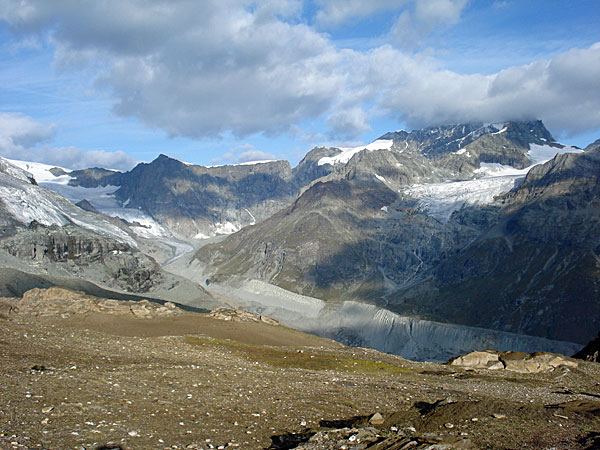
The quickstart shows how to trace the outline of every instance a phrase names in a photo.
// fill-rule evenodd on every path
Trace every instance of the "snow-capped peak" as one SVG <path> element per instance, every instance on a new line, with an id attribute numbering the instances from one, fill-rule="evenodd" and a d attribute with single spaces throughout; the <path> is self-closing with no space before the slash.
<path id="1" fill-rule="evenodd" d="M 526 155 L 533 164 L 523 169 L 517 169 L 511 166 L 494 163 L 480 163 L 480 168 L 474 171 L 479 177 L 471 180 L 407 186 L 405 192 L 418 200 L 419 207 L 424 210 L 431 216 L 443 222 L 447 221 L 453 212 L 459 209 L 464 205 L 487 204 L 494 201 L 494 197 L 510 190 L 525 177 L 531 168 L 549 161 L 558 154 L 571 153 L 582 153 L 584 150 L 555 143 L 551 145 L 528 144 L 530 149 Z"/>
<path id="2" fill-rule="evenodd" d="M 382 139 L 378 139 L 367 145 L 348 148 L 340 148 L 342 152 L 334 156 L 321 158 L 318 162 L 319 166 L 327 164 L 333 165 L 338 164 L 347 164 L 354 155 L 362 151 L 389 150 L 392 146 L 394 142 L 393 140 Z"/>

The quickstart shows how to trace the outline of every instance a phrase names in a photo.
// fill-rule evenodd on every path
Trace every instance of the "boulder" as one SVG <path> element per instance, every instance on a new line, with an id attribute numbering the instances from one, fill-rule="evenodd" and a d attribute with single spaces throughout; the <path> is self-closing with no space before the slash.
<path id="1" fill-rule="evenodd" d="M 378 412 L 377 412 L 369 419 L 369 423 L 372 425 L 378 426 L 379 425 L 383 425 L 385 421 L 384 417 Z"/>
<path id="2" fill-rule="evenodd" d="M 572 359 L 563 355 L 553 353 L 539 352 L 529 354 L 520 352 L 505 352 L 488 350 L 486 351 L 475 351 L 452 359 L 448 361 L 448 365 L 473 369 L 498 369 L 522 373 L 539 373 L 551 371 L 560 366 L 576 368 L 579 364 Z"/>
<path id="3" fill-rule="evenodd" d="M 459 356 L 448 361 L 448 364 L 455 366 L 480 369 L 487 368 L 504 368 L 498 366 L 499 361 L 499 353 L 490 350 L 485 351 L 474 351 L 465 355 Z"/>
<path id="4" fill-rule="evenodd" d="M 236 322 L 261 322 L 273 325 L 279 325 L 279 322 L 269 317 L 243 310 L 223 307 L 220 307 L 213 310 L 209 315 L 211 317 L 220 320 Z"/>

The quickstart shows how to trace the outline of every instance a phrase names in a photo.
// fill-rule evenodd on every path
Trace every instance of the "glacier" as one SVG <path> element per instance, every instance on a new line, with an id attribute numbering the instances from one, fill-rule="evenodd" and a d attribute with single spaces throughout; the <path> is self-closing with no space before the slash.
<path id="1" fill-rule="evenodd" d="M 294 293 L 262 281 L 253 279 L 239 282 L 235 285 L 210 285 L 209 290 L 229 299 L 238 307 L 274 318 L 285 326 L 332 339 L 353 346 L 367 347 L 413 360 L 441 362 L 455 356 L 475 350 L 507 350 L 527 352 L 546 351 L 571 355 L 580 349 L 579 344 L 495 330 L 429 321 L 398 314 L 374 305 L 354 301 L 328 302 Z"/>
<path id="2" fill-rule="evenodd" d="M 480 168 L 474 171 L 475 179 L 463 181 L 448 181 L 439 183 L 415 184 L 404 188 L 400 191 L 417 200 L 417 207 L 440 222 L 446 223 L 454 211 L 461 209 L 464 205 L 483 205 L 493 203 L 494 197 L 509 191 L 522 181 L 531 168 L 549 161 L 558 154 L 571 153 L 582 153 L 583 150 L 570 146 L 529 144 L 530 149 L 526 154 L 532 164 L 523 169 L 517 169 L 511 166 L 494 163 L 480 163 Z M 465 148 L 453 153 L 461 155 Z"/>

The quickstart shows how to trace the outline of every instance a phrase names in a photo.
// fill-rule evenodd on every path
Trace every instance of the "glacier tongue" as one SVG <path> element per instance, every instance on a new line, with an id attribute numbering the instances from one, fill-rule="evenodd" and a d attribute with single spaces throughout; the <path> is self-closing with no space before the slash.
<path id="1" fill-rule="evenodd" d="M 442 222 L 447 222 L 453 212 L 467 205 L 485 205 L 493 202 L 495 197 L 512 189 L 524 178 L 532 167 L 549 161 L 558 154 L 569 153 L 580 153 L 584 151 L 574 147 L 566 146 L 557 147 L 555 146 L 530 144 L 530 149 L 527 153 L 527 157 L 532 161 L 531 165 L 523 169 L 517 169 L 511 166 L 494 163 L 480 163 L 480 168 L 475 170 L 474 174 L 481 177 L 465 181 L 450 181 L 409 186 L 403 189 L 404 193 L 416 199 L 419 208 L 431 216 Z"/>
<path id="2" fill-rule="evenodd" d="M 414 360 L 445 361 L 454 356 L 476 350 L 494 349 L 499 350 L 511 350 L 527 352 L 548 351 L 570 355 L 577 351 L 581 345 L 568 342 L 555 341 L 538 337 L 487 329 L 434 322 L 400 315 L 374 305 L 351 301 L 347 301 L 335 304 L 296 294 L 258 280 L 251 280 L 242 283 L 238 288 L 210 285 L 211 289 L 233 298 L 245 309 L 272 317 L 280 321 L 283 325 L 303 331 L 334 339 L 346 344 L 372 348 Z"/>
<path id="3" fill-rule="evenodd" d="M 405 188 L 403 192 L 417 199 L 418 207 L 441 222 L 446 222 L 454 211 L 458 210 L 465 205 L 483 205 L 493 202 L 494 197 L 510 190 L 523 178 L 518 175 L 505 175 L 503 176 L 490 176 L 475 180 L 414 185 Z"/>

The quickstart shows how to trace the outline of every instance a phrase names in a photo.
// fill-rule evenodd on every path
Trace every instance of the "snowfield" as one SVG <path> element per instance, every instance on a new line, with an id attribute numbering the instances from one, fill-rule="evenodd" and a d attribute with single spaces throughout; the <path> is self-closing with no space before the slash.
<path id="1" fill-rule="evenodd" d="M 525 169 L 517 169 L 511 166 L 492 163 L 481 163 L 479 168 L 473 172 L 480 177 L 472 180 L 414 185 L 406 187 L 403 192 L 417 200 L 418 207 L 429 215 L 442 222 L 447 222 L 453 212 L 458 210 L 467 205 L 485 205 L 493 202 L 495 197 L 510 190 L 518 185 L 532 167 L 546 162 L 554 158 L 557 154 L 572 153 L 582 153 L 583 151 L 577 148 L 568 146 L 556 147 L 555 146 L 530 144 L 530 149 L 526 155 L 533 163 Z M 462 149 L 454 153 L 459 155 Z"/>
<path id="2" fill-rule="evenodd" d="M 435 183 L 419 185 L 413 185 L 403 190 L 406 194 L 417 199 L 418 207 L 429 215 L 441 222 L 447 222 L 454 211 L 461 209 L 464 205 L 484 205 L 493 202 L 494 197 L 510 190 L 517 184 L 522 177 L 511 175 L 491 176 L 479 179 L 455 182 Z"/>
<path id="3" fill-rule="evenodd" d="M 33 175 L 38 185 L 59 194 L 74 204 L 86 199 L 101 213 L 111 217 L 118 217 L 129 223 L 132 230 L 135 234 L 143 238 L 170 237 L 170 233 L 150 216 L 140 210 L 121 206 L 113 194 L 120 187 L 111 185 L 93 188 L 88 188 L 80 186 L 71 186 L 67 183 L 73 178 L 68 174 L 72 170 L 59 167 L 65 174 L 55 176 L 51 171 L 55 166 L 40 163 L 14 160 L 6 160 L 15 166 Z"/>
<path id="4" fill-rule="evenodd" d="M 23 181 L 22 177 L 17 178 L 4 172 L 0 172 L 0 201 L 7 213 L 20 223 L 27 225 L 34 221 L 47 226 L 57 225 L 62 226 L 72 223 L 81 227 L 124 243 L 132 247 L 137 247 L 136 241 L 124 230 L 95 214 L 89 213 L 77 207 L 56 193 L 39 186 L 35 186 L 27 181 Z"/>

